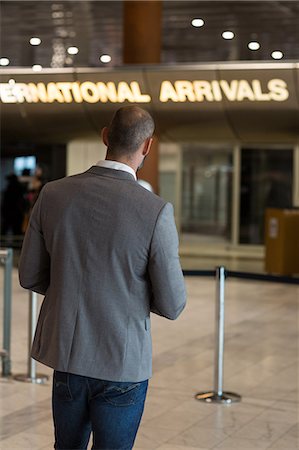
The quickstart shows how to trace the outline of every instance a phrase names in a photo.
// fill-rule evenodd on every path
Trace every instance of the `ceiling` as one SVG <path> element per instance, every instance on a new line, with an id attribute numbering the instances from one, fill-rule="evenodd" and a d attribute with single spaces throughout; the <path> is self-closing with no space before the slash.
<path id="1" fill-rule="evenodd" d="M 256 60 L 271 60 L 271 52 L 278 49 L 284 53 L 284 60 L 299 60 L 299 1 L 186 1 L 164 1 L 162 8 L 162 37 L 161 62 L 166 64 L 183 63 L 195 63 L 217 61 Z M 122 27 L 123 1 L 27 1 L 1 0 L 1 38 L 0 57 L 10 58 L 10 67 L 30 67 L 35 64 L 39 64 L 43 67 L 114 67 L 122 65 Z M 191 27 L 191 19 L 199 17 L 205 20 L 205 25 L 200 28 Z M 247 43 L 256 39 L 262 47 L 254 52 L 247 48 Z M 235 38 L 231 40 L 224 40 L 221 35 L 226 29 L 235 32 Z M 29 39 L 34 36 L 41 37 L 42 43 L 38 46 L 29 45 Z M 70 46 L 77 46 L 80 52 L 72 57 L 65 50 Z M 109 54 L 112 59 L 110 63 L 104 64 L 98 59 L 101 54 Z"/>

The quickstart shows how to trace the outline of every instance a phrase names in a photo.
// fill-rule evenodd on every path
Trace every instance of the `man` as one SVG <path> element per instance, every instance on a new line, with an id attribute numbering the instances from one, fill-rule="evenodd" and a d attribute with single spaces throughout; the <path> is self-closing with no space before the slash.
<path id="1" fill-rule="evenodd" d="M 170 319 L 176 319 L 185 306 L 185 288 L 178 256 L 178 240 L 171 205 L 136 183 L 136 174 L 150 150 L 154 128 L 154 121 L 147 112 L 136 106 L 120 108 L 115 114 L 109 127 L 102 131 L 103 140 L 108 149 L 106 159 L 84 173 L 48 183 L 43 189 L 34 208 L 23 244 L 19 268 L 20 283 L 24 287 L 45 295 L 39 318 L 32 350 L 32 357 L 54 369 L 53 388 L 53 411 L 56 449 L 85 449 L 92 431 L 94 449 L 132 449 L 143 411 L 148 382 L 151 375 L 151 352 L 150 311 Z"/>

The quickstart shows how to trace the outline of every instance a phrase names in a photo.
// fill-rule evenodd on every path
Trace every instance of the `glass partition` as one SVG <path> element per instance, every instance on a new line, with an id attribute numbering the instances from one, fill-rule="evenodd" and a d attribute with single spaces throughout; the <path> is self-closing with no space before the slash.
<path id="1" fill-rule="evenodd" d="M 199 146 L 193 145 L 183 145 L 182 156 L 181 226 L 181 231 L 184 237 L 196 238 L 202 241 L 209 242 L 226 242 L 231 240 L 231 209 L 232 187 L 232 150 L 230 149 Z"/>
<path id="2" fill-rule="evenodd" d="M 264 223 L 265 209 L 269 207 L 274 208 L 292 208 L 293 161 L 293 150 L 289 149 L 273 150 L 271 149 L 243 148 L 241 152 L 241 178 L 240 201 L 240 243 L 260 245 L 264 243 Z"/>

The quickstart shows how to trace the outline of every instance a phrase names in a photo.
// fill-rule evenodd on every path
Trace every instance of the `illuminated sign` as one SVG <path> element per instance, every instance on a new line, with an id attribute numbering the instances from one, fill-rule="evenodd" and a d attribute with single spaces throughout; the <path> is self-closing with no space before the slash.
<path id="1" fill-rule="evenodd" d="M 84 102 L 91 103 L 122 103 L 126 102 L 137 103 L 149 103 L 152 99 L 148 93 L 143 93 L 138 81 L 129 82 L 121 81 L 117 83 L 111 82 L 95 82 L 85 81 L 81 82 L 50 82 L 46 84 L 41 82 L 35 83 L 0 83 L 0 98 L 3 103 L 51 103 L 55 102 L 60 103 Z M 160 103 L 173 102 L 177 103 L 190 102 L 219 102 L 225 100 L 231 102 L 249 101 L 254 102 L 267 102 L 272 101 L 281 102 L 287 100 L 289 96 L 287 83 L 281 79 L 272 79 L 268 81 L 267 87 L 263 88 L 260 80 L 256 79 L 249 81 L 243 79 L 235 80 L 230 81 L 224 80 L 196 80 L 192 81 L 184 80 L 171 81 L 167 80 L 162 81 L 159 90 L 159 99 Z"/>
<path id="2" fill-rule="evenodd" d="M 224 99 L 233 102 L 238 102 L 246 100 L 259 102 L 266 101 L 285 101 L 289 96 L 286 82 L 280 79 L 271 79 L 267 84 L 267 92 L 263 91 L 262 86 L 260 81 L 256 79 L 250 82 L 246 80 L 233 80 L 229 82 L 225 80 L 214 80 L 210 81 L 202 80 L 189 81 L 185 80 L 178 80 L 173 83 L 169 81 L 163 81 L 161 85 L 160 96 L 160 102 L 166 102 L 170 101 L 175 102 L 201 102 L 205 101 L 212 102 L 216 101 L 220 102 Z"/>
<path id="3" fill-rule="evenodd" d="M 36 102 L 49 103 L 57 102 L 60 103 L 73 103 L 71 102 L 81 103 L 84 101 L 88 103 L 104 103 L 108 102 L 117 103 L 122 103 L 126 101 L 134 103 L 147 103 L 151 101 L 151 97 L 146 94 L 142 94 L 138 82 L 133 81 L 129 84 L 123 81 L 116 84 L 112 82 L 105 83 L 101 82 L 96 83 L 87 81 L 82 83 L 74 82 L 51 82 L 46 85 L 43 83 L 16 83 L 12 84 L 8 83 L 0 83 L 0 98 L 3 103 L 38 103 Z"/>

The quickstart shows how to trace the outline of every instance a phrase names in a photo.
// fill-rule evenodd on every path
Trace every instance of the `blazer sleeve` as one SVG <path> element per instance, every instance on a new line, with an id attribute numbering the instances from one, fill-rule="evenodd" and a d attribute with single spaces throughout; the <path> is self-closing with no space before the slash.
<path id="1" fill-rule="evenodd" d="M 151 244 L 148 268 L 152 289 L 151 312 L 158 314 L 169 319 L 174 320 L 178 317 L 184 308 L 186 303 L 186 296 L 185 285 L 178 253 L 178 237 L 173 214 L 173 206 L 168 202 L 162 209 L 158 217 L 154 231 Z"/>
<path id="2" fill-rule="evenodd" d="M 27 230 L 23 242 L 19 264 L 19 280 L 22 287 L 32 290 L 40 294 L 45 295 L 50 282 L 50 256 L 46 248 L 45 242 L 41 225 L 41 212 L 44 193 L 45 188 L 43 188 L 33 208 Z"/>

